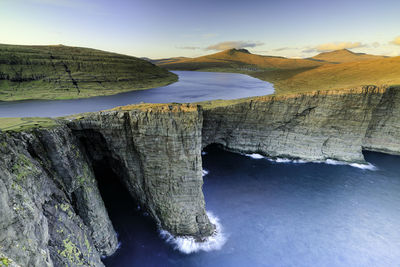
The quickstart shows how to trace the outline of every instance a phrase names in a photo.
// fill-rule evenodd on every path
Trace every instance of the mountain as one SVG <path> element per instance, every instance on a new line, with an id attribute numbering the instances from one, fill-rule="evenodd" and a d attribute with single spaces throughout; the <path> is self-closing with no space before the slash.
<path id="1" fill-rule="evenodd" d="M 159 65 L 168 69 L 183 70 L 215 71 L 234 72 L 243 73 L 273 83 L 277 94 L 282 94 L 304 92 L 316 90 L 322 90 L 333 89 L 372 84 L 400 84 L 400 57 L 395 58 L 358 53 L 354 53 L 348 50 L 339 50 L 320 54 L 312 58 L 304 59 L 294 59 L 282 57 L 270 56 L 264 56 L 251 54 L 246 50 L 231 49 L 217 53 L 196 58 L 184 59 L 171 63 L 159 63 Z"/>
<path id="2" fill-rule="evenodd" d="M 251 54 L 247 49 L 230 49 L 218 53 L 194 58 L 186 58 L 169 62 L 167 61 L 163 62 L 161 61 L 157 63 L 160 66 L 170 69 L 189 70 L 232 71 L 256 71 L 264 69 L 287 69 L 310 68 L 322 65 L 324 63 L 310 59 L 291 59 L 283 57 L 270 56 L 266 56 Z"/>
<path id="3" fill-rule="evenodd" d="M 0 100 L 44 99 L 81 98 L 102 95 L 109 95 L 132 90 L 145 89 L 169 84 L 177 80 L 177 76 L 145 60 L 130 56 L 86 48 L 59 45 L 51 46 L 25 46 L 0 44 Z"/>
<path id="4" fill-rule="evenodd" d="M 311 58 L 313 59 L 327 62 L 338 63 L 354 62 L 358 61 L 369 60 L 379 59 L 386 58 L 383 56 L 371 55 L 363 53 L 355 53 L 346 49 L 340 49 L 342 50 L 338 50 L 327 52 L 321 53 Z"/>

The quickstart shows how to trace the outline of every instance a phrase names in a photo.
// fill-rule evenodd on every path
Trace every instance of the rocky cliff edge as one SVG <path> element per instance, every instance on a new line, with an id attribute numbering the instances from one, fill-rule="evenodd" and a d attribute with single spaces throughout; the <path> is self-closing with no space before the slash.
<path id="1" fill-rule="evenodd" d="M 353 89 L 286 96 L 269 96 L 233 101 L 219 101 L 196 104 L 145 104 L 122 107 L 107 111 L 83 115 L 73 119 L 57 122 L 48 128 L 29 128 L 22 131 L 0 131 L 0 263 L 5 262 L 11 266 L 103 266 L 100 257 L 110 255 L 117 249 L 117 237 L 98 189 L 95 173 L 99 165 L 108 168 L 116 175 L 111 179 L 120 179 L 134 198 L 144 207 L 159 226 L 173 235 L 193 238 L 198 242 L 215 233 L 215 227 L 207 217 L 202 189 L 202 171 L 201 148 L 216 142 L 228 149 L 248 153 L 258 153 L 272 157 L 283 157 L 318 161 L 328 159 L 364 163 L 362 149 L 395 154 L 400 154 L 400 88 L 367 86 Z"/>

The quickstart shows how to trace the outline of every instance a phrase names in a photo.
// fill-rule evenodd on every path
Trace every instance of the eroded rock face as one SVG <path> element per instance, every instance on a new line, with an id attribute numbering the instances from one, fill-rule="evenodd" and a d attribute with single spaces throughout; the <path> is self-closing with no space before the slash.
<path id="1" fill-rule="evenodd" d="M 230 105 L 206 106 L 204 111 L 200 105 L 173 104 L 135 105 L 87 115 L 48 129 L 35 129 L 25 132 L 0 132 L 0 257 L 17 266 L 103 266 L 99 256 L 112 254 L 117 248 L 117 238 L 100 195 L 94 174 L 99 166 L 108 168 L 124 183 L 131 194 L 149 213 L 161 228 L 176 236 L 191 236 L 199 240 L 214 233 L 215 228 L 207 218 L 202 190 L 202 175 L 201 148 L 212 143 L 219 143 L 229 149 L 252 153 L 256 152 L 275 157 L 299 158 L 309 160 L 334 159 L 344 161 L 363 162 L 362 148 L 400 155 L 400 88 L 380 88 L 371 86 L 348 90 L 320 92 L 282 97 L 271 96 L 254 98 Z"/>
<path id="2" fill-rule="evenodd" d="M 197 105 L 176 105 L 152 105 L 127 111 L 116 111 L 96 113 L 79 120 L 71 122 L 69 126 L 79 138 L 93 162 L 101 162 L 109 165 L 126 186 L 131 194 L 150 214 L 154 218 L 161 228 L 176 236 L 192 236 L 200 239 L 213 233 L 215 227 L 210 223 L 206 214 L 202 186 L 201 136 L 202 120 L 201 111 Z"/>
<path id="3" fill-rule="evenodd" d="M 252 153 L 256 152 L 273 157 L 282 157 L 304 159 L 310 161 L 332 159 L 351 162 L 365 162 L 362 153 L 363 148 L 393 153 L 400 152 L 399 130 L 400 106 L 400 90 L 396 88 L 390 88 L 371 86 L 345 90 L 316 92 L 307 94 L 279 97 L 272 96 L 260 97 L 237 104 L 208 109 L 204 111 L 203 138 L 203 147 L 212 143 L 218 143 L 232 150 Z"/>
<path id="4" fill-rule="evenodd" d="M 380 103 L 374 108 L 373 115 L 370 121 L 366 135 L 363 141 L 363 147 L 368 150 L 381 152 L 395 154 L 400 154 L 400 88 L 396 88 L 392 87 L 387 89 L 380 100 Z"/>
<path id="5" fill-rule="evenodd" d="M 61 125 L 57 128 L 23 133 L 6 133 L 0 134 L 0 241 L 0 253 L 13 262 L 22 266 L 102 266 L 100 255 L 111 255 L 117 247 L 117 239 L 97 187 L 96 181 L 89 166 L 80 151 L 75 140 L 70 131 L 66 126 Z"/>

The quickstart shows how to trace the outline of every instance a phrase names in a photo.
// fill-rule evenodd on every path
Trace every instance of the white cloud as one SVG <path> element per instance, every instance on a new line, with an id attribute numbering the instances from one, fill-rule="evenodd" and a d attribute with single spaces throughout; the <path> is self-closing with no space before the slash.
<path id="1" fill-rule="evenodd" d="M 336 50 L 346 49 L 359 48 L 365 46 L 365 45 L 360 42 L 341 42 L 339 43 L 327 43 L 319 45 L 315 47 L 315 50 L 319 52 L 326 52 Z"/>
<path id="2" fill-rule="evenodd" d="M 227 42 L 222 42 L 206 47 L 205 50 L 225 50 L 235 48 L 239 49 L 242 48 L 252 48 L 263 45 L 263 43 L 259 42 L 253 42 L 235 41 L 225 41 Z"/>
<path id="3" fill-rule="evenodd" d="M 400 45 L 400 36 L 399 36 L 395 38 L 391 43 L 396 45 Z"/>

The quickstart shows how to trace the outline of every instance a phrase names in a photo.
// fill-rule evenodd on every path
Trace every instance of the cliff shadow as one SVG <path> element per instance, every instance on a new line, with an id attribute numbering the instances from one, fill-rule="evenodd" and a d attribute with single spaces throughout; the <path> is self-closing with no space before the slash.
<path id="1" fill-rule="evenodd" d="M 158 246 L 160 250 L 170 250 L 159 236 L 158 227 L 156 223 L 139 201 L 129 189 L 129 185 L 126 179 L 126 168 L 119 159 L 114 157 L 107 146 L 107 143 L 102 134 L 92 130 L 76 131 L 75 133 L 78 137 L 84 151 L 93 169 L 100 193 L 107 210 L 110 219 L 118 235 L 119 248 L 116 253 L 101 260 L 107 265 L 117 265 L 126 260 L 126 265 L 139 260 L 145 262 L 149 260 L 148 255 L 152 255 L 151 252 L 146 250 L 151 248 L 141 247 L 144 241 L 152 243 L 154 246 Z M 128 255 L 130 256 L 122 259 L 119 257 L 124 257 Z"/>

